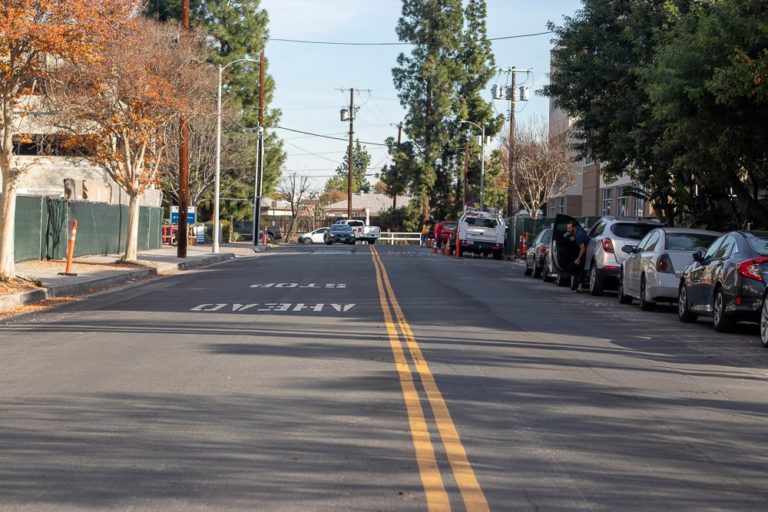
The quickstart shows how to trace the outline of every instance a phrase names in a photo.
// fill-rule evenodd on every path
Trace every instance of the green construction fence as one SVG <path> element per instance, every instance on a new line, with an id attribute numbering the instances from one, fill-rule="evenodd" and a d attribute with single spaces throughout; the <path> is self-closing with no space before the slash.
<path id="1" fill-rule="evenodd" d="M 511 217 L 506 219 L 507 227 L 505 246 L 505 254 L 509 256 L 517 256 L 521 236 L 527 236 L 528 241 L 536 238 L 541 231 L 552 226 L 555 218 L 541 218 L 533 219 L 529 217 Z M 588 230 L 600 217 L 574 217 L 580 224 Z"/>
<path id="2" fill-rule="evenodd" d="M 18 195 L 17 200 L 15 223 L 15 261 L 21 261 L 37 259 L 61 259 L 66 258 L 69 225 L 74 218 L 78 222 L 74 256 L 117 254 L 124 252 L 125 246 L 128 211 L 127 205 L 115 205 L 103 203 L 76 201 L 68 201 L 64 199 Z M 138 250 L 161 248 L 162 207 L 140 207 Z"/>

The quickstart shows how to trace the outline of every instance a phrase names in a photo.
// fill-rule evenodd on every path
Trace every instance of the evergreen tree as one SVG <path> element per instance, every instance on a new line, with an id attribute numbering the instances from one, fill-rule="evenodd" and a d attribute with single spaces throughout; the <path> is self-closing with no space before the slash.
<path id="1" fill-rule="evenodd" d="M 504 125 L 504 115 L 494 115 L 493 105 L 482 97 L 481 93 L 496 73 L 495 60 L 487 34 L 486 23 L 487 12 L 485 0 L 469 0 L 464 11 L 465 21 L 459 60 L 463 72 L 458 78 L 454 110 L 456 114 L 456 121 L 452 125 L 453 142 L 450 147 L 454 152 L 452 156 L 457 159 L 456 188 L 456 199 L 453 210 L 454 215 L 458 215 L 462 207 L 464 159 L 466 155 L 465 146 L 469 144 L 469 159 L 467 185 L 472 184 L 479 191 L 481 164 L 479 156 L 481 147 L 477 142 L 481 133 L 474 125 L 459 122 L 465 120 L 484 127 L 486 137 L 495 137 Z M 487 185 L 491 185 L 494 181 L 486 180 Z"/>
<path id="2" fill-rule="evenodd" d="M 451 172 L 450 151 L 445 151 L 451 141 L 450 132 L 445 123 L 454 117 L 456 77 L 462 73 L 458 58 L 460 52 L 463 18 L 461 0 L 403 0 L 402 14 L 396 29 L 399 39 L 414 45 L 410 55 L 400 54 L 397 59 L 398 67 L 393 69 L 393 78 L 402 106 L 406 109 L 405 132 L 422 150 L 420 172 L 413 176 L 410 186 L 421 206 L 422 218 L 426 220 L 430 213 L 430 192 L 437 183 L 441 189 L 451 182 L 445 176 Z"/>
<path id="3" fill-rule="evenodd" d="M 362 191 L 368 194 L 371 190 L 371 185 L 368 181 L 366 176 L 371 162 L 371 157 L 366 148 L 357 141 L 353 149 L 352 184 L 352 192 L 354 193 Z M 347 184 L 348 180 L 349 158 L 348 153 L 344 155 L 343 163 L 336 168 L 336 175 L 327 181 L 325 187 L 325 191 L 334 190 L 339 190 L 345 192 L 348 190 Z"/>
<path id="4" fill-rule="evenodd" d="M 424 218 L 430 213 L 439 218 L 457 214 L 461 207 L 464 150 L 467 143 L 471 144 L 471 155 L 479 155 L 478 130 L 461 121 L 466 120 L 485 127 L 487 137 L 495 135 L 503 125 L 503 116 L 494 116 L 492 105 L 481 97 L 481 92 L 495 72 L 494 59 L 486 29 L 486 0 L 470 0 L 462 11 L 461 1 L 404 0 L 402 13 L 397 30 L 400 40 L 412 43 L 414 47 L 409 57 L 403 54 L 398 57 L 398 68 L 393 69 L 394 82 L 399 91 L 401 103 L 407 110 L 405 130 L 421 150 L 401 153 L 400 160 L 389 172 L 406 172 L 409 186 L 422 206 Z M 472 158 L 470 182 L 479 185 L 480 159 Z M 409 155 L 418 162 L 407 162 L 402 158 Z"/>
<path id="5" fill-rule="evenodd" d="M 380 177 L 381 181 L 385 184 L 388 196 L 393 198 L 392 210 L 397 210 L 397 197 L 409 191 L 409 184 L 414 182 L 414 177 L 418 172 L 419 166 L 414 167 L 417 161 L 414 154 L 415 153 L 414 146 L 409 142 L 398 144 L 395 142 L 394 138 L 390 137 L 386 141 L 388 148 L 388 152 L 392 160 L 392 164 L 385 166 L 382 170 Z"/>

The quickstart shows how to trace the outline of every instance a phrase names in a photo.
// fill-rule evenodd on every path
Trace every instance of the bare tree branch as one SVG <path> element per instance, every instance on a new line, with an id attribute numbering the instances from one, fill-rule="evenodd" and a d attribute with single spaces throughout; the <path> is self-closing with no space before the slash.
<path id="1" fill-rule="evenodd" d="M 575 173 L 574 164 L 569 153 L 568 143 L 565 136 L 549 138 L 544 122 L 540 120 L 518 127 L 515 138 L 515 159 L 512 177 L 511 189 L 522 208 L 528 211 L 532 218 L 537 218 L 539 209 L 547 203 L 549 199 L 562 194 L 575 183 Z M 508 139 L 503 143 L 508 152 Z M 508 163 L 508 158 L 502 160 Z"/>
<path id="2" fill-rule="evenodd" d="M 288 241 L 294 231 L 298 218 L 302 211 L 306 210 L 310 198 L 309 189 L 309 178 L 305 176 L 298 177 L 296 173 L 283 177 L 279 190 L 279 194 L 281 198 L 288 202 L 291 210 L 291 221 L 285 237 Z"/>

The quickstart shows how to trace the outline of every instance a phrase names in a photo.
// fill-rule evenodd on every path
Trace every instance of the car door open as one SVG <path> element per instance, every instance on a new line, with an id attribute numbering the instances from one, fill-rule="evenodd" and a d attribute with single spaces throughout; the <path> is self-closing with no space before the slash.
<path id="1" fill-rule="evenodd" d="M 572 271 L 572 265 L 578 255 L 578 248 L 575 242 L 570 239 L 567 230 L 567 224 L 573 223 L 577 226 L 581 226 L 573 217 L 563 214 L 558 214 L 555 218 L 553 228 L 551 244 L 552 258 L 552 263 L 557 270 L 562 273 L 567 273 Z"/>

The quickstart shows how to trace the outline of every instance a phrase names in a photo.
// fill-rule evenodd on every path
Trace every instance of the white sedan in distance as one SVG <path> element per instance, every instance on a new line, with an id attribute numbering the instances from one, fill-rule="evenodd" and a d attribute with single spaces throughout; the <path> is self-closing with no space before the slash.
<path id="1" fill-rule="evenodd" d="M 325 244 L 324 237 L 329 228 L 327 227 L 322 227 L 310 232 L 305 233 L 298 237 L 298 242 L 302 244 Z"/>

